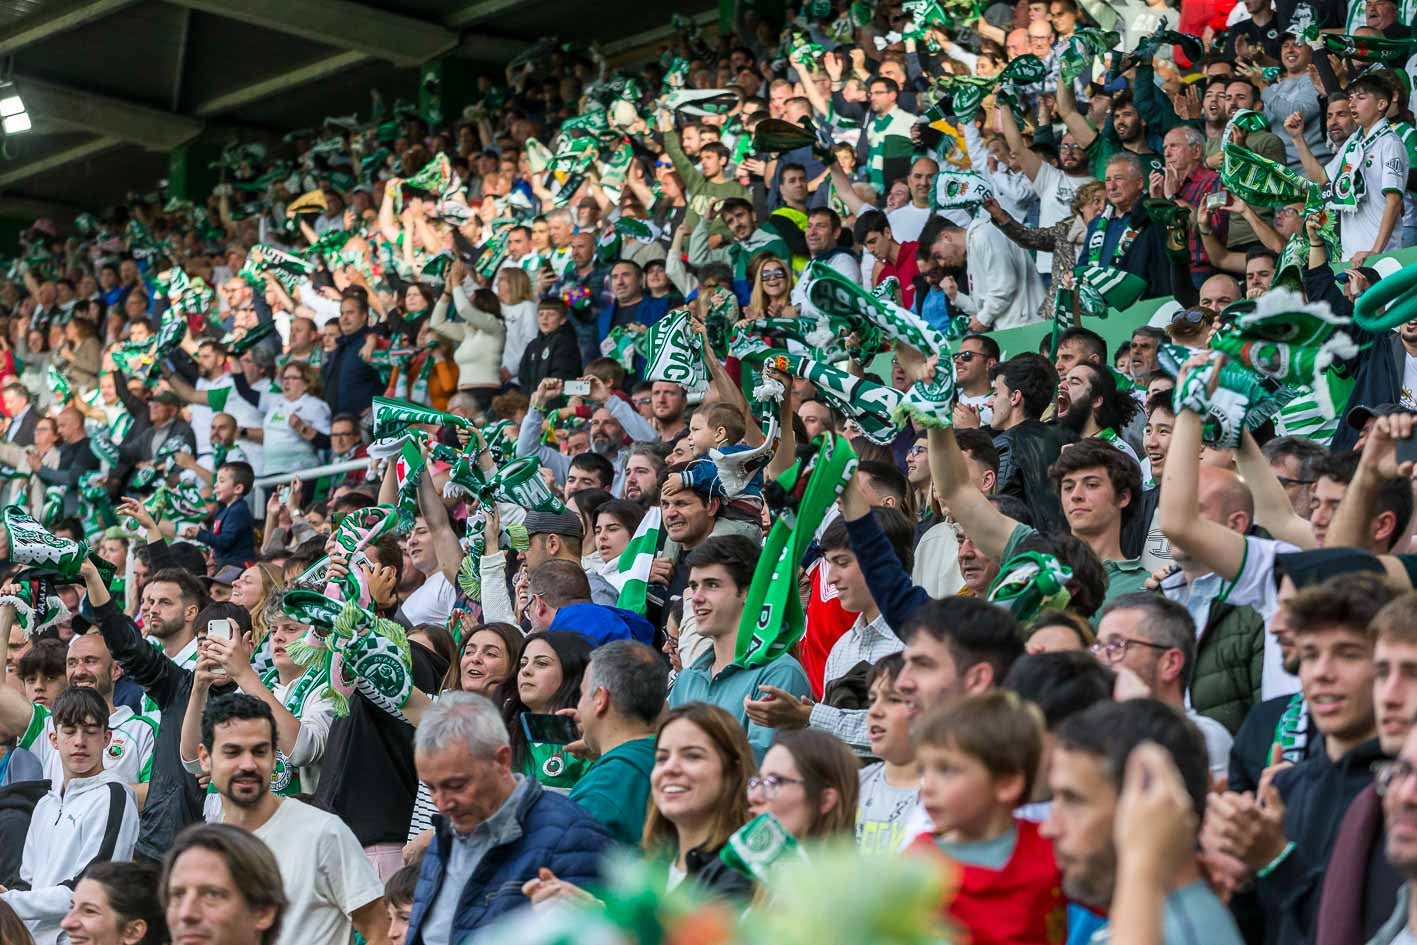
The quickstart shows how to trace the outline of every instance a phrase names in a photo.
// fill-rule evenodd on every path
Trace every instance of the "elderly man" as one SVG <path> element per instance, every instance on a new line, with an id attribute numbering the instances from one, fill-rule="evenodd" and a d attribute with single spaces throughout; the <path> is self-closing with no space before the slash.
<path id="1" fill-rule="evenodd" d="M 521 888 L 546 868 L 562 881 L 584 886 L 598 881 L 602 857 L 613 844 L 609 831 L 575 802 L 542 788 L 538 781 L 513 772 L 508 733 L 497 708 L 484 697 L 463 691 L 445 694 L 424 716 L 416 734 L 415 758 L 419 779 L 428 785 L 433 803 L 443 818 L 423 860 L 405 939 L 406 945 L 453 945 L 506 914 L 529 904 Z"/>
<path id="2" fill-rule="evenodd" d="M 1205 136 L 1199 131 L 1189 126 L 1179 126 L 1166 133 L 1163 145 L 1165 163 L 1164 172 L 1152 172 L 1150 176 L 1150 192 L 1152 197 L 1164 197 L 1190 210 L 1193 219 L 1205 213 L 1210 230 L 1223 240 L 1227 224 L 1226 216 L 1210 213 L 1204 205 L 1205 198 L 1221 188 L 1219 174 L 1204 165 Z M 1209 258 L 1199 233 L 1193 230 L 1188 236 L 1191 279 L 1197 288 L 1216 272 L 1215 263 Z"/>
<path id="3" fill-rule="evenodd" d="M 1119 152 L 1108 159 L 1104 181 L 1107 197 L 1107 208 L 1089 224 L 1078 264 L 1120 269 L 1147 281 L 1144 297 L 1181 296 L 1186 289 L 1190 299 L 1182 299 L 1184 305 L 1194 299 L 1195 288 L 1187 277 L 1175 278 L 1185 267 L 1185 261 L 1175 264 L 1166 251 L 1166 228 L 1151 218 L 1142 202 L 1146 184 L 1141 160 L 1134 154 Z"/>

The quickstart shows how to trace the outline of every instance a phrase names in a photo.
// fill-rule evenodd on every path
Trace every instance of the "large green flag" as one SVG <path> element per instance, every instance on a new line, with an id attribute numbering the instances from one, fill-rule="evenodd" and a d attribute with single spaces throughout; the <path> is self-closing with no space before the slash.
<path id="1" fill-rule="evenodd" d="M 765 665 L 789 649 L 805 631 L 805 618 L 798 589 L 798 571 L 803 554 L 828 510 L 857 468 L 857 457 L 845 438 L 838 435 L 823 436 L 814 441 L 815 453 L 806 469 L 800 461 L 776 481 L 791 495 L 802 478 L 807 479 L 794 515 L 791 511 L 777 517 L 766 540 L 747 593 L 735 648 L 735 663 L 748 668 Z"/>

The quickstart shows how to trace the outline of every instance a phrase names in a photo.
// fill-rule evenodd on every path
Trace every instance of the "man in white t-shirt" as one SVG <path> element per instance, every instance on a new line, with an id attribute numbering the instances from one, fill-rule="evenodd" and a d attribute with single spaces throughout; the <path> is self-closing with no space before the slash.
<path id="1" fill-rule="evenodd" d="M 356 929 L 370 945 L 387 944 L 388 922 L 379 878 L 351 829 L 336 816 L 298 801 L 270 793 L 270 784 L 276 756 L 276 725 L 270 706 L 251 696 L 234 692 L 211 700 L 203 714 L 203 741 L 198 750 L 199 761 L 222 799 L 221 822 L 248 830 L 270 848 L 279 866 L 288 902 L 274 945 L 347 945 Z"/>
<path id="2" fill-rule="evenodd" d="M 1036 152 L 1030 149 L 1020 133 L 1011 110 L 1000 108 L 997 112 L 1009 148 L 1039 199 L 1039 228 L 1047 228 L 1073 215 L 1072 202 L 1080 187 L 1097 179 L 1089 172 L 1086 149 L 1081 147 L 1070 132 L 1064 134 L 1059 144 L 1057 168 L 1048 163 Z M 1036 261 L 1038 271 L 1045 276 L 1052 272 L 1052 252 L 1038 251 Z"/>
<path id="3" fill-rule="evenodd" d="M 1401 248 L 1400 229 L 1409 164 L 1405 147 L 1385 116 L 1395 96 L 1387 81 L 1376 74 L 1367 74 L 1353 81 L 1348 88 L 1349 104 L 1358 126 L 1325 169 L 1334 194 L 1332 203 L 1339 211 L 1342 258 L 1354 266 L 1359 266 L 1368 255 Z"/>
<path id="4" fill-rule="evenodd" d="M 992 403 L 994 393 L 990 372 L 998 362 L 1001 352 L 998 343 L 987 334 L 967 335 L 961 342 L 953 358 L 958 393 L 957 402 L 978 412 L 980 426 L 991 426 L 993 418 Z"/>
<path id="5" fill-rule="evenodd" d="M 939 171 L 939 163 L 928 157 L 920 157 L 913 162 L 906 180 L 910 195 L 910 202 L 888 213 L 887 219 L 896 240 L 903 243 L 917 241 L 921 232 L 933 213 L 930 204 L 936 175 Z"/>

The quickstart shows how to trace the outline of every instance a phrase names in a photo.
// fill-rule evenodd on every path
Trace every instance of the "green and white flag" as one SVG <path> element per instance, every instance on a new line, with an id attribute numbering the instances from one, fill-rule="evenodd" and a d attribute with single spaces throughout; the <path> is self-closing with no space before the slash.
<path id="1" fill-rule="evenodd" d="M 661 543 L 662 537 L 661 509 L 656 506 L 648 509 L 619 559 L 619 570 L 605 577 L 619 592 L 617 606 L 644 615 L 646 604 L 646 589 L 649 581 L 650 567 Z"/>
<path id="2" fill-rule="evenodd" d="M 829 509 L 857 468 L 858 458 L 845 438 L 829 433 L 813 441 L 816 449 L 807 465 L 800 460 L 775 481 L 790 495 L 797 491 L 800 480 L 806 481 L 796 508 L 776 517 L 765 541 L 747 593 L 735 647 L 735 662 L 747 669 L 768 664 L 795 644 L 805 631 L 805 617 L 797 585 L 802 556 Z"/>
<path id="3" fill-rule="evenodd" d="M 692 399 L 701 399 L 708 389 L 709 384 L 701 337 L 692 329 L 690 312 L 686 307 L 673 310 L 650 326 L 643 338 L 647 362 L 645 374 L 646 380 L 671 382 L 682 386 Z"/>
<path id="4" fill-rule="evenodd" d="M 995 195 L 991 185 L 982 175 L 972 171 L 941 171 L 937 176 L 933 194 L 934 206 L 938 209 L 976 208 Z"/>
<path id="5" fill-rule="evenodd" d="M 1076 283 L 1080 305 L 1084 313 L 1094 318 L 1106 318 L 1110 308 L 1120 311 L 1129 307 L 1139 300 L 1148 288 L 1147 280 L 1117 268 L 1089 265 L 1082 265 L 1076 270 Z"/>

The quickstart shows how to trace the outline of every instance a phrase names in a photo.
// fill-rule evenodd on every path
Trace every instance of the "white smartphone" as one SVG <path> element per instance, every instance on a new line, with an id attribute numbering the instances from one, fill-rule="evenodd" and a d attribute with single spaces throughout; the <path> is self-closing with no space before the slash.
<path id="1" fill-rule="evenodd" d="M 233 628 L 228 618 L 219 618 L 208 621 L 207 638 L 229 641 L 233 638 Z M 226 675 L 226 669 L 218 667 L 213 670 L 214 675 Z"/>
<path id="2" fill-rule="evenodd" d="M 591 391 L 589 382 L 580 380 L 566 380 L 563 385 L 563 391 L 566 396 L 588 396 Z"/>

